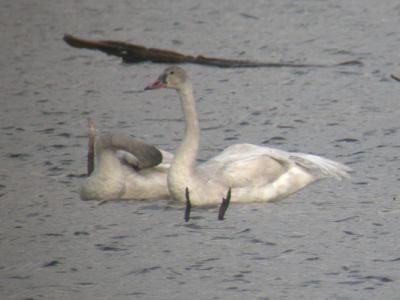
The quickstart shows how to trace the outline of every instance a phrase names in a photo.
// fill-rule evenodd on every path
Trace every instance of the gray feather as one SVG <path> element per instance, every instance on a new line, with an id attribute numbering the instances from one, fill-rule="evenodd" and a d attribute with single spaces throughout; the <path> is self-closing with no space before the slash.
<path id="1" fill-rule="evenodd" d="M 160 151 L 154 146 L 146 143 L 138 139 L 133 138 L 125 135 L 119 134 L 106 134 L 100 137 L 96 145 L 97 151 L 101 151 L 103 149 L 124 150 L 130 153 L 136 157 L 138 161 L 138 165 L 136 167 L 139 169 L 151 168 L 161 163 L 162 159 L 162 155 Z"/>

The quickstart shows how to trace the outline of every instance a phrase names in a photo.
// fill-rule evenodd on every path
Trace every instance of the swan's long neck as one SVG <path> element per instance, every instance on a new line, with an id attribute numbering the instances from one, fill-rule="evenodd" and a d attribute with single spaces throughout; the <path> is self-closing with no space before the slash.
<path id="1" fill-rule="evenodd" d="M 180 175 L 177 177 L 184 177 L 189 178 L 192 176 L 196 161 L 199 146 L 200 134 L 200 130 L 192 87 L 190 83 L 186 83 L 182 89 L 178 90 L 185 119 L 185 131 L 183 139 L 177 150 L 171 169 L 171 173 L 173 174 Z"/>

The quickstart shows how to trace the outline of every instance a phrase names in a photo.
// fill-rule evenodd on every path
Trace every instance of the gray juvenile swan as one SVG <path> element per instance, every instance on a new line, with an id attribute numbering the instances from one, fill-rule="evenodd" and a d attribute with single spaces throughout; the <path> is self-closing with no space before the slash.
<path id="1" fill-rule="evenodd" d="M 94 121 L 88 121 L 89 132 L 88 157 L 88 176 L 84 181 L 81 187 L 80 194 L 82 200 L 98 200 L 103 201 L 110 200 L 141 199 L 169 199 L 169 194 L 167 186 L 167 174 L 173 155 L 165 151 L 160 150 L 153 146 L 136 139 L 120 134 L 106 134 L 101 136 L 96 140 L 96 131 Z M 93 161 L 96 155 L 96 163 Z"/>
<path id="2" fill-rule="evenodd" d="M 235 203 L 264 202 L 281 199 L 303 188 L 316 180 L 326 177 L 333 177 L 339 180 L 348 177 L 349 168 L 343 164 L 321 157 L 309 154 L 287 152 L 276 149 L 249 144 L 237 144 L 226 148 L 223 152 L 200 165 L 196 165 L 196 159 L 199 148 L 200 130 L 193 93 L 191 81 L 186 72 L 181 68 L 175 66 L 166 68 L 155 82 L 147 86 L 146 90 L 165 88 L 174 89 L 178 92 L 185 119 L 185 131 L 183 139 L 178 148 L 169 170 L 167 179 L 169 192 L 172 198 L 182 203 L 186 202 L 185 191 L 187 187 L 190 192 L 190 200 L 192 205 L 202 205 L 219 204 L 231 187 L 231 202 Z"/>

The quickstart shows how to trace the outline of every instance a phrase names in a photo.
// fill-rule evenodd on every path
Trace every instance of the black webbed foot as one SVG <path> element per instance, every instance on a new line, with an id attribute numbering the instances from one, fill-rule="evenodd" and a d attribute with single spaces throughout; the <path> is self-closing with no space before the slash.
<path id="1" fill-rule="evenodd" d="M 186 201 L 186 205 L 184 218 L 185 222 L 188 222 L 190 219 L 191 205 L 189 191 L 188 187 L 186 187 L 185 193 Z"/>
<path id="2" fill-rule="evenodd" d="M 218 220 L 224 220 L 224 216 L 229 205 L 231 197 L 231 189 L 230 187 L 227 193 L 226 198 L 224 198 L 223 197 L 222 202 L 219 208 Z"/>

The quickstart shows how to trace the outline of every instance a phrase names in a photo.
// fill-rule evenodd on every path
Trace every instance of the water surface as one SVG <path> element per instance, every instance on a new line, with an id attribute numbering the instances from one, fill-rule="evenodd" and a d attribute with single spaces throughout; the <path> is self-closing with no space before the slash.
<path id="1" fill-rule="evenodd" d="M 0 164 L 0 294 L 2 299 L 333 299 L 398 299 L 400 271 L 399 225 L 399 127 L 399 84 L 389 78 L 391 73 L 400 74 L 398 47 L 400 40 L 399 26 L 400 6 L 397 1 L 252 1 L 68 1 L 6 1 L 0 3 L 1 40 L 0 71 L 1 77 Z M 99 206 L 96 202 L 82 202 L 77 193 L 81 178 L 72 175 L 85 173 L 86 119 L 90 117 L 96 120 L 101 131 L 119 131 L 139 137 L 173 152 L 182 137 L 183 121 L 177 98 L 174 91 L 143 93 L 143 87 L 155 79 L 165 66 L 148 63 L 125 67 L 118 59 L 93 51 L 72 49 L 61 41 L 64 31 L 88 38 L 124 40 L 152 47 L 166 48 L 188 53 L 231 58 L 308 63 L 328 63 L 356 59 L 364 61 L 364 67 L 341 67 L 330 69 L 222 69 L 185 65 L 193 80 L 203 134 L 199 159 L 206 159 L 232 143 L 249 142 L 284 149 L 318 154 L 346 163 L 355 170 L 350 181 L 325 180 L 275 204 L 231 205 L 224 222 L 217 221 L 217 209 L 195 209 L 190 223 L 183 223 L 183 210 L 164 201 L 142 202 L 117 202 Z"/>

